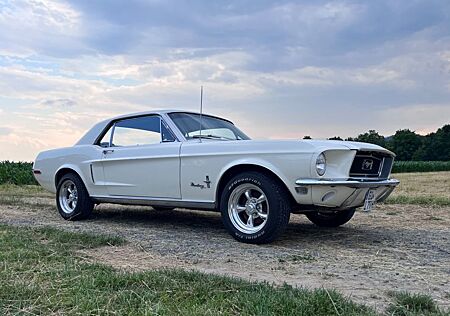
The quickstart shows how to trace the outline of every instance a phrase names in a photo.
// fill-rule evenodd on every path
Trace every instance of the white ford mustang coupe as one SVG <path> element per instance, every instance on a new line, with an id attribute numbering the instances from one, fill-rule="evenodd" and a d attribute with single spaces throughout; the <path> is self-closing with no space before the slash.
<path id="1" fill-rule="evenodd" d="M 395 155 L 386 149 L 372 144 L 340 141 L 293 140 L 287 141 L 265 141 L 251 140 L 230 121 L 217 117 L 182 111 L 169 111 L 165 110 L 125 115 L 102 121 L 89 130 L 74 146 L 42 152 L 37 157 L 33 167 L 34 176 L 44 188 L 56 194 L 57 207 L 63 219 L 74 220 L 89 217 L 95 204 L 106 203 L 149 205 L 156 209 L 184 208 L 220 211 L 224 225 L 231 235 L 239 241 L 258 244 L 271 242 L 285 230 L 291 213 L 302 213 L 317 226 L 336 227 L 344 224 L 350 220 L 358 207 L 364 207 L 364 211 L 370 211 L 376 203 L 385 200 L 400 182 L 389 178 Z"/>

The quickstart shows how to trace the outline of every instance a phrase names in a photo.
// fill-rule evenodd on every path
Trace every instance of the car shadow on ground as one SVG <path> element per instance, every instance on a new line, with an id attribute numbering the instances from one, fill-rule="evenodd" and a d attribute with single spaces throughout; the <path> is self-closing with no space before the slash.
<path id="1" fill-rule="evenodd" d="M 182 209 L 157 211 L 149 207 L 98 207 L 89 221 L 101 221 L 120 223 L 123 227 L 150 229 L 164 231 L 172 231 L 174 235 L 183 235 L 189 239 L 189 233 L 207 238 L 212 235 L 233 241 L 226 232 L 221 220 L 220 213 L 214 212 L 191 211 Z M 419 238 L 420 232 L 403 229 L 361 224 L 355 220 L 343 226 L 335 228 L 321 228 L 311 223 L 302 215 L 293 214 L 286 232 L 271 245 L 275 246 L 279 245 L 285 247 L 298 247 L 303 244 L 335 244 L 363 247 L 371 245 L 396 243 L 402 240 L 410 240 L 413 246 L 421 243 Z"/>

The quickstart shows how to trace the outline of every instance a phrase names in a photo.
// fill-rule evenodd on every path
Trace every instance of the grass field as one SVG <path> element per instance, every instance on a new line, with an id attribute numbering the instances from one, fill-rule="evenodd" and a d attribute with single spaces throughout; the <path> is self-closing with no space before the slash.
<path id="1" fill-rule="evenodd" d="M 90 315 L 94 314 L 151 315 L 376 315 L 375 311 L 365 306 L 356 304 L 334 291 L 322 289 L 312 291 L 285 286 L 277 287 L 264 283 L 252 283 L 230 278 L 176 270 L 155 270 L 142 273 L 128 273 L 115 270 L 107 266 L 85 262 L 76 252 L 82 249 L 94 248 L 106 245 L 119 245 L 125 242 L 117 237 L 64 232 L 49 228 L 34 229 L 26 228 L 15 228 L 0 224 L 0 279 L 0 314 L 74 314 Z M 387 309 L 388 315 L 444 315 L 429 296 L 392 292 L 393 303 Z"/>
<path id="2" fill-rule="evenodd" d="M 128 273 L 116 271 L 109 267 L 97 264 L 88 264 L 75 254 L 77 250 L 105 245 L 117 245 L 124 242 L 118 238 L 63 232 L 53 229 L 29 229 L 0 226 L 1 261 L 0 278 L 0 314 L 71 314 L 176 315 L 298 315 L 374 315 L 373 311 L 366 307 L 355 304 L 333 291 L 323 290 L 309 291 L 288 286 L 276 287 L 261 283 L 253 283 L 198 273 L 172 270 L 140 273 Z"/>
<path id="3" fill-rule="evenodd" d="M 411 173 L 393 174 L 392 177 L 400 180 L 401 182 L 388 199 L 386 203 L 395 204 L 412 204 L 425 205 L 450 206 L 450 172 L 430 172 L 428 173 Z"/>
<path id="4" fill-rule="evenodd" d="M 54 195 L 42 189 L 42 187 L 35 185 L 22 185 L 6 184 L 2 184 L 0 187 L 0 204 L 7 205 L 25 205 L 33 207 L 40 206 L 44 207 L 49 206 L 48 201 L 49 198 L 54 199 Z"/>
<path id="5" fill-rule="evenodd" d="M 53 228 L 33 229 L 0 225 L 0 315 L 17 314 L 84 314 L 173 315 L 177 314 L 196 315 L 374 315 L 378 313 L 367 306 L 355 304 L 349 299 L 332 290 L 319 289 L 314 291 L 264 283 L 254 283 L 230 278 L 179 270 L 154 270 L 138 273 L 116 270 L 110 266 L 86 261 L 80 251 L 108 245 L 120 245 L 125 241 L 117 237 L 64 232 Z M 436 205 L 450 205 L 450 171 L 435 173 L 395 174 L 402 182 L 388 202 Z M 450 315 L 439 310 L 433 300 L 428 296 L 403 292 L 390 292 L 392 301 L 385 311 L 386 315 Z M 0 185 L 0 204 L 7 205 L 54 208 L 53 195 L 35 186 Z"/>

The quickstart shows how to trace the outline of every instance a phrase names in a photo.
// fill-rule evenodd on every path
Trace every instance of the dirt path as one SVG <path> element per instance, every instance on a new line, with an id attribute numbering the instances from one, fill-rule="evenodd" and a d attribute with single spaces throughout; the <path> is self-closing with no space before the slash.
<path id="1" fill-rule="evenodd" d="M 119 234 L 131 242 L 124 247 L 109 247 L 79 254 L 91 261 L 100 261 L 118 268 L 136 271 L 164 267 L 177 267 L 227 275 L 253 280 L 263 280 L 280 284 L 285 283 L 310 288 L 318 287 L 335 288 L 355 300 L 382 309 L 389 300 L 385 293 L 390 290 L 429 293 L 444 308 L 450 308 L 450 207 L 436 208 L 408 205 L 381 205 L 371 214 L 357 213 L 350 223 L 338 229 L 325 229 L 316 227 L 308 222 L 304 216 L 293 215 L 288 229 L 281 239 L 269 245 L 258 246 L 242 244 L 235 241 L 224 231 L 219 214 L 213 213 L 181 210 L 173 211 L 155 211 L 150 208 L 104 205 L 98 206 L 92 219 L 81 222 L 68 222 L 61 219 L 51 199 L 40 198 L 38 206 L 28 205 L 0 205 L 0 222 L 16 225 L 33 226 L 52 226 L 73 231 L 84 231 L 98 233 Z"/>

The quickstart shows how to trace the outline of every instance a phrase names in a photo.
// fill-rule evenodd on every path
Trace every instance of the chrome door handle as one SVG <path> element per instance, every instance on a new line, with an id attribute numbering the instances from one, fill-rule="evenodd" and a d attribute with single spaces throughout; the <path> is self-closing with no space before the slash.
<path id="1" fill-rule="evenodd" d="M 106 156 L 106 154 L 114 152 L 114 150 L 112 149 L 105 149 L 104 151 L 103 149 L 103 154 L 105 154 Z"/>

